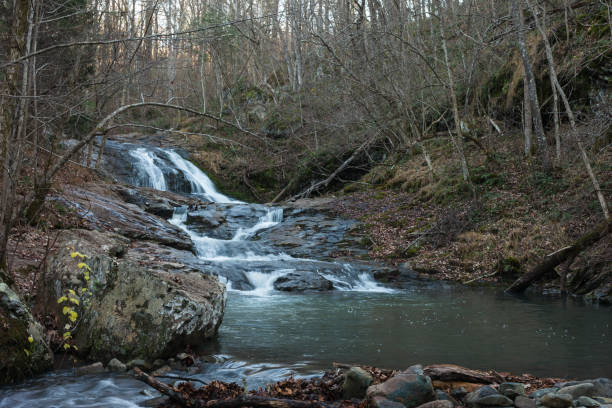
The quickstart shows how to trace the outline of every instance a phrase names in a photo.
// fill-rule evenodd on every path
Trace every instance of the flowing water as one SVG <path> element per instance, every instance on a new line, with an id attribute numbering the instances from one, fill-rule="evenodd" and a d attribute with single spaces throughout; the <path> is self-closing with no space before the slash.
<path id="1" fill-rule="evenodd" d="M 218 338 L 201 349 L 213 360 L 196 378 L 241 382 L 246 377 L 249 387 L 257 387 L 290 375 L 310 376 L 330 367 L 332 362 L 369 364 L 389 368 L 404 368 L 408 365 L 451 362 L 475 368 L 581 378 L 612 375 L 612 321 L 609 309 L 586 306 L 578 302 L 539 297 L 516 299 L 492 289 L 468 289 L 451 285 L 416 281 L 405 289 L 392 289 L 379 285 L 371 277 L 373 266 L 359 261 L 339 262 L 328 256 L 330 247 L 341 243 L 341 236 L 351 227 L 347 220 L 330 221 L 297 211 L 240 202 L 218 192 L 205 174 L 175 151 L 132 146 L 128 154 L 133 166 L 130 182 L 134 184 L 194 195 L 212 203 L 201 209 L 176 208 L 170 222 L 189 233 L 200 261 L 226 282 L 229 292 L 226 312 Z M 145 386 L 126 375 L 101 375 L 74 377 L 69 369 L 40 377 L 14 387 L 0 389 L 0 407 L 133 407 L 150 397 L 151 392 L 141 393 Z M 331 281 L 336 290 L 325 293 L 288 294 L 274 289 L 274 280 L 296 271 L 314 273 Z M 197 221 L 197 215 L 209 219 L 223 217 L 222 228 L 204 228 Z M 298 245 L 291 239 L 302 230 L 318 230 L 327 227 L 324 233 L 314 232 Z"/>

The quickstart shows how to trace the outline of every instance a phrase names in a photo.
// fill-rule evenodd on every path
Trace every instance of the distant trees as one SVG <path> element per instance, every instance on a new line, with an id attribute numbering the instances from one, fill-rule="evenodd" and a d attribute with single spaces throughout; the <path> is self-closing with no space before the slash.
<path id="1" fill-rule="evenodd" d="M 544 17 L 558 18 L 567 41 L 575 7 L 589 7 L 611 27 L 609 4 L 563 0 L 401 0 L 197 0 L 5 0 L 0 3 L 1 67 L 0 112 L 2 116 L 0 148 L 2 170 L 0 206 L 0 260 L 6 265 L 6 242 L 14 223 L 34 220 L 41 201 L 62 165 L 74 160 L 85 166 L 96 166 L 94 138 L 104 135 L 114 126 L 128 128 L 130 123 L 164 130 L 176 127 L 181 115 L 199 112 L 246 131 L 253 122 L 258 128 L 242 133 L 239 142 L 257 150 L 271 149 L 267 139 L 287 131 L 300 134 L 296 142 L 309 156 L 328 151 L 337 155 L 337 168 L 317 176 L 310 186 L 328 186 L 350 158 L 366 155 L 374 148 L 394 153 L 416 148 L 422 154 L 433 181 L 436 171 L 424 141 L 439 136 L 454 144 L 464 181 L 470 183 L 469 163 L 463 151 L 471 142 L 489 154 L 487 142 L 474 130 L 507 122 L 509 127 L 523 120 L 525 154 L 537 151 L 538 163 L 548 169 L 552 164 L 546 129 L 554 123 L 555 163 L 562 161 L 562 151 L 575 140 L 607 217 L 606 203 L 594 170 L 588 165 L 587 149 L 577 136 L 570 98 L 554 60 L 554 43 L 548 40 L 551 28 Z M 523 110 L 508 88 L 514 69 L 524 72 Z M 535 43 L 545 44 L 546 72 L 537 72 Z M 60 144 L 67 139 L 76 139 L 84 146 L 61 158 Z M 508 110 L 499 110 L 491 103 L 496 93 L 511 99 Z M 188 108 L 177 115 L 158 114 L 165 104 Z M 561 120 L 569 120 L 572 130 L 571 139 L 561 132 Z M 545 76 L 553 99 L 544 98 L 541 78 Z M 101 129 L 100 122 L 117 110 L 110 121 Z M 565 115 L 559 114 L 558 103 L 563 103 Z M 77 156 L 84 150 L 87 158 L 82 162 Z M 531 133 L 535 130 L 535 146 L 531 145 Z"/>

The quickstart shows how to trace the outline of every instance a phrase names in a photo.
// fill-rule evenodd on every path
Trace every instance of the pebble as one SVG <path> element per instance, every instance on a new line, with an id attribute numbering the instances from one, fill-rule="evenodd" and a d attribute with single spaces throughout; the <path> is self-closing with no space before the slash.
<path id="1" fill-rule="evenodd" d="M 452 402 L 448 400 L 438 400 L 434 401 L 428 402 L 417 407 L 418 408 L 453 408 L 454 406 L 453 402 Z"/>
<path id="2" fill-rule="evenodd" d="M 124 372 L 127 370 L 127 366 L 119 360 L 115 358 L 114 358 L 107 364 L 107 368 L 111 371 L 118 372 Z"/>
<path id="3" fill-rule="evenodd" d="M 574 400 L 581 396 L 588 396 L 593 395 L 594 389 L 595 391 L 595 386 L 591 383 L 583 383 L 564 387 L 558 390 L 558 394 L 567 394 L 571 395 Z"/>
<path id="4" fill-rule="evenodd" d="M 582 406 L 587 408 L 591 408 L 600 407 L 601 404 L 597 401 L 593 399 L 586 396 L 581 396 L 574 401 L 574 405 L 578 407 L 578 406 Z"/>
<path id="5" fill-rule="evenodd" d="M 523 383 L 510 382 L 506 382 L 499 385 L 499 392 L 503 395 L 509 398 L 513 399 L 519 395 L 524 396 L 526 395 L 525 387 Z"/>
<path id="6" fill-rule="evenodd" d="M 514 401 L 514 405 L 518 408 L 536 408 L 536 402 L 535 400 L 522 395 L 520 395 L 516 397 Z"/>
<path id="7" fill-rule="evenodd" d="M 77 375 L 81 375 L 96 374 L 105 372 L 104 366 L 101 362 L 97 362 L 92 364 L 80 367 L 77 368 Z"/>
<path id="8" fill-rule="evenodd" d="M 570 394 L 556 393 L 548 393 L 540 398 L 540 402 L 544 405 L 551 408 L 567 408 L 572 406 L 573 399 Z"/>

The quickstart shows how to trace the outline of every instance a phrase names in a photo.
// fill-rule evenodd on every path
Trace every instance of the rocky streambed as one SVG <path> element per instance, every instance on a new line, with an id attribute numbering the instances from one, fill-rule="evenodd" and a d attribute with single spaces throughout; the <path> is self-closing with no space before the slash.
<path id="1" fill-rule="evenodd" d="M 105 166 L 121 183 L 66 186 L 49 200 L 80 219 L 79 227 L 61 231 L 46 264 L 49 285 L 41 285 L 39 296 L 53 320 L 46 321 L 47 339 L 23 302 L 0 286 L 0 329 L 13 334 L 11 348 L 1 349 L 3 382 L 17 381 L 50 367 L 49 341 L 54 348 L 63 346 L 66 317 L 57 301 L 63 295 L 87 288 L 87 307 L 79 309 L 78 323 L 68 339 L 76 354 L 100 363 L 78 371 L 78 379 L 71 370 L 59 371 L 18 386 L 0 388 L 0 406 L 133 406 L 151 396 L 138 394 L 142 387 L 123 371 L 134 366 L 206 380 L 242 381 L 245 377 L 249 387 L 258 387 L 292 375 L 308 378 L 319 375 L 335 361 L 353 362 L 393 368 L 406 367 L 417 361 L 431 363 L 451 361 L 468 366 L 551 376 L 582 378 L 612 375 L 611 327 L 608 310 L 591 307 L 579 302 L 540 298 L 511 298 L 493 288 L 468 289 L 427 280 L 407 269 L 391 268 L 368 260 L 354 221 L 331 216 L 315 200 L 276 207 L 243 203 L 220 194 L 205 175 L 174 151 L 110 142 Z M 87 280 L 79 264 L 82 259 L 91 270 Z M 16 320 L 32 322 L 15 326 Z M 75 251 L 88 258 L 73 257 Z"/>

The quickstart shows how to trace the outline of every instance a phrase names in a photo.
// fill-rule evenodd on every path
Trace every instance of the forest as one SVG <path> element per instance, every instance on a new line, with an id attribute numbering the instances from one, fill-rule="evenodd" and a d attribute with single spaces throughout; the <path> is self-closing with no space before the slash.
<path id="1" fill-rule="evenodd" d="M 612 405 L 612 329 L 609 318 L 612 301 L 612 244 L 610 220 L 612 186 L 612 2 L 599 0 L 1 0 L 0 11 L 0 406 L 175 406 L 300 408 L 334 406 L 437 408 L 501 406 L 562 408 Z M 139 393 L 145 382 L 157 391 Z"/>

